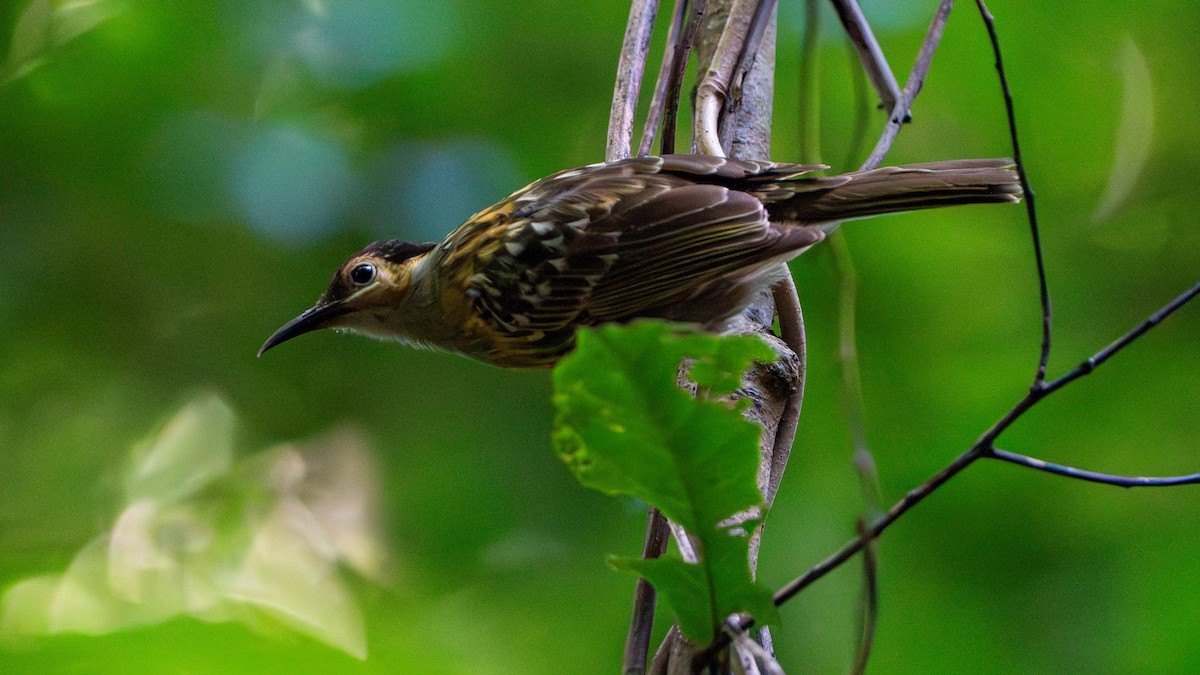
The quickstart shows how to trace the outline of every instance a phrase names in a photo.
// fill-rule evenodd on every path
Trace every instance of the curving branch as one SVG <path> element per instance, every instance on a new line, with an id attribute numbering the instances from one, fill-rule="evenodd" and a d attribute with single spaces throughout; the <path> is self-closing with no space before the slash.
<path id="1" fill-rule="evenodd" d="M 709 58 L 705 62 L 696 92 L 693 138 L 698 153 L 722 157 L 727 156 L 720 136 L 721 118 L 735 69 L 738 64 L 748 37 L 758 5 L 766 0 L 732 0 L 718 40 Z"/>
<path id="2" fill-rule="evenodd" d="M 1035 384 L 1044 381 L 1050 356 L 1052 337 L 1052 312 L 1035 203 L 1035 195 L 1028 180 L 1020 147 L 1012 97 L 1003 63 L 998 36 L 996 32 L 994 18 L 982 0 L 975 1 L 987 31 L 992 48 L 998 77 L 1004 102 L 1014 160 L 1017 168 L 1019 181 L 1024 192 L 1024 200 L 1034 251 L 1039 287 L 1039 298 L 1042 310 L 1042 338 L 1040 354 L 1035 376 Z"/>

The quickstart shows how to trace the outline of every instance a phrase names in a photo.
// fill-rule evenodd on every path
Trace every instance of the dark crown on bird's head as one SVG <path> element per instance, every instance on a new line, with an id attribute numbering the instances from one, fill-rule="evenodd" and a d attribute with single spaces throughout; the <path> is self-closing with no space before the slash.
<path id="1" fill-rule="evenodd" d="M 369 256 L 374 256 L 392 263 L 398 264 L 417 256 L 428 252 L 436 247 L 437 243 L 416 243 L 394 239 L 375 242 L 369 245 L 354 257 Z"/>

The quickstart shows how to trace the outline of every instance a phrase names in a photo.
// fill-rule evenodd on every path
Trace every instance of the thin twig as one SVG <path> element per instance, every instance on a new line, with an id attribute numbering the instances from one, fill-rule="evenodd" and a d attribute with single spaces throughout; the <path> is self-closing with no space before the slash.
<path id="1" fill-rule="evenodd" d="M 911 490 L 859 536 L 843 545 L 838 551 L 813 566 L 804 574 L 781 587 L 773 597 L 777 606 L 785 603 L 805 588 L 838 567 L 864 548 L 868 542 L 878 537 L 893 523 L 945 483 L 979 459 L 990 458 L 1013 461 L 1018 455 L 994 449 L 994 444 L 999 435 L 1041 400 L 1076 380 L 1087 375 L 1151 330 L 1200 294 L 1199 281 L 1138 325 L 1065 374 L 1042 387 L 1032 389 L 998 421 L 989 428 L 971 447 L 922 484 Z M 1151 478 L 1126 477 L 1126 481 L 1100 480 L 1094 481 L 1124 487 L 1163 487 L 1200 482 L 1196 473 L 1182 476 Z M 703 664 L 727 644 L 722 635 L 715 642 L 696 656 L 696 663 Z M 740 622 L 744 630 L 755 624 L 751 616 Z M 1083 470 L 1062 467 L 1070 471 L 1054 472 L 1067 476 Z M 1092 477 L 1119 478 L 1115 476 L 1091 473 Z M 1046 470 L 1022 461 L 1016 463 Z"/>
<path id="2" fill-rule="evenodd" d="M 992 458 L 1013 463 L 1020 466 L 1080 480 L 1121 487 L 1165 487 L 1179 485 L 1200 483 L 1200 473 L 1187 475 L 1163 477 L 1139 477 L 1100 473 L 1052 463 L 1039 459 L 994 448 L 988 455 Z"/>
<path id="3" fill-rule="evenodd" d="M 651 661 L 649 675 L 667 675 L 671 662 L 671 657 L 677 648 L 682 637 L 677 624 L 673 624 L 668 630 L 666 635 L 656 651 L 654 656 Z"/>
<path id="4" fill-rule="evenodd" d="M 1195 297 L 1200 291 L 1200 282 L 1197 283 L 1124 335 L 1107 346 L 1092 357 L 1084 361 L 1062 376 L 1045 384 L 1040 390 L 1048 394 L 1079 378 L 1089 374 L 1124 348 L 1160 323 Z"/>
<path id="5" fill-rule="evenodd" d="M 606 160 L 611 161 L 629 156 L 635 115 L 655 18 L 658 10 L 658 0 L 632 0 L 631 7 L 619 60 L 611 108 L 606 150 Z"/>
<path id="6" fill-rule="evenodd" d="M 629 156 L 633 131 L 633 124 L 654 22 L 658 8 L 658 0 L 633 0 L 620 54 L 611 108 L 605 160 L 612 161 Z M 652 586 L 642 578 L 636 582 L 633 610 L 624 655 L 622 672 L 628 675 L 640 675 L 645 672 L 646 657 L 654 618 L 656 594 Z M 667 530 L 665 520 L 657 510 L 651 507 L 648 512 L 643 557 L 658 557 L 666 550 Z"/>
<path id="7" fill-rule="evenodd" d="M 856 537 L 836 552 L 811 568 L 803 575 L 783 586 L 774 595 L 775 604 L 780 605 L 786 602 L 809 585 L 839 566 L 851 557 L 862 550 L 869 540 L 876 538 L 901 516 L 943 484 L 982 456 L 979 446 L 974 446 L 919 486 L 910 491 L 899 501 L 895 504 L 866 531 L 865 536 Z"/>
<path id="8" fill-rule="evenodd" d="M 1058 474 L 1122 487 L 1149 486 L 1162 487 L 1200 482 L 1200 474 L 1157 478 L 1127 477 L 1096 473 L 1052 464 L 1036 459 L 996 449 L 994 445 L 997 438 L 1026 412 L 1055 391 L 1088 374 L 1137 340 L 1200 294 L 1199 281 L 1138 325 L 1059 378 L 1046 383 L 1041 371 L 1025 396 L 983 434 L 970 448 L 925 482 L 909 492 L 868 528 L 829 557 L 810 568 L 805 574 L 782 587 L 774 596 L 775 604 L 781 605 L 812 583 L 839 566 L 882 534 L 889 526 L 942 485 L 979 459 L 992 458 Z M 895 110 L 887 131 L 864 166 L 877 166 L 891 141 L 885 143 L 889 130 L 893 139 L 898 125 Z M 701 667 L 727 644 L 728 638 L 724 633 L 711 645 L 697 654 L 693 663 Z M 923 46 L 936 42 L 935 32 L 940 35 L 939 17 L 942 25 L 952 3 L 943 2 Z M 982 1 L 976 0 L 987 23 L 995 54 L 999 57 L 998 42 Z M 911 90 L 907 87 L 897 108 L 908 107 L 904 100 L 919 90 L 919 85 Z M 1043 339 L 1043 362 L 1048 362 L 1049 339 Z M 1001 84 L 1007 102 L 1011 100 L 1006 80 L 1001 76 Z M 754 624 L 753 617 L 746 617 L 740 624 L 744 630 Z M 1010 130 L 1015 129 L 1011 105 L 1008 109 Z M 923 59 L 919 58 L 914 72 L 920 67 Z M 997 57 L 997 68 L 1003 72 Z M 878 153 L 879 159 L 871 165 Z"/>
<path id="9" fill-rule="evenodd" d="M 856 0 L 832 0 L 832 4 L 858 55 L 862 66 L 875 88 L 881 100 L 881 107 L 885 110 L 894 110 L 901 95 L 897 81 L 863 13 Z"/>
<path id="10" fill-rule="evenodd" d="M 741 629 L 737 618 L 732 617 L 725 624 L 723 628 L 724 634 L 731 642 L 745 674 L 758 673 L 765 675 L 784 675 L 784 671 L 769 648 L 754 641 L 745 630 Z"/>
<path id="11" fill-rule="evenodd" d="M 648 650 L 654 620 L 656 601 L 656 590 L 645 578 L 639 578 L 636 584 L 632 615 L 624 651 L 622 673 L 626 675 L 641 675 L 645 673 Z M 669 530 L 666 519 L 655 507 L 648 507 L 647 519 L 642 556 L 643 559 L 658 558 L 666 552 L 669 539 Z"/>
<path id="12" fill-rule="evenodd" d="M 667 93 L 677 54 L 677 48 L 683 36 L 684 24 L 687 14 L 688 0 L 675 0 L 671 21 L 668 30 L 664 52 L 656 82 L 655 90 L 651 99 L 638 148 L 638 156 L 647 156 L 653 147 L 653 141 L 659 130 L 667 100 Z"/>
<path id="13" fill-rule="evenodd" d="M 1024 193 L 1024 200 L 1034 249 L 1042 314 L 1042 341 L 1038 364 L 1033 385 L 1039 387 L 1045 378 L 1051 350 L 1052 332 L 1052 314 L 1039 228 L 1035 205 L 1035 195 L 1028 181 L 1018 138 L 1013 101 L 1004 66 L 994 19 L 983 0 L 975 0 L 990 39 L 1005 106 L 1013 154 L 1019 181 Z"/>
<path id="14" fill-rule="evenodd" d="M 877 559 L 875 551 L 875 542 L 873 541 L 864 549 L 863 560 L 864 590 L 862 624 L 859 648 L 851 672 L 855 675 L 861 675 L 865 672 L 873 644 L 878 618 L 878 578 Z M 865 534 L 866 525 L 864 521 L 860 519 L 857 524 L 860 535 Z"/>
<path id="15" fill-rule="evenodd" d="M 1045 387 L 1031 390 L 998 421 L 983 434 L 972 447 L 924 483 L 909 492 L 868 529 L 866 537 L 861 536 L 847 543 L 837 552 L 816 565 L 803 575 L 782 587 L 775 595 L 775 604 L 780 605 L 861 550 L 867 540 L 878 537 L 892 523 L 948 480 L 978 459 L 992 456 L 1009 462 L 1013 455 L 994 449 L 994 443 L 998 436 L 1037 403 L 1066 385 L 1086 375 L 1128 346 L 1200 294 L 1200 281 L 1133 329 L 1064 375 L 1048 383 Z M 1150 479 L 1157 482 L 1139 482 L 1138 485 L 1161 487 L 1194 482 L 1192 475 Z M 1126 486 L 1112 481 L 1098 481 L 1108 484 Z"/>
<path id="16" fill-rule="evenodd" d="M 687 55 L 691 49 L 702 21 L 707 12 L 708 0 L 693 0 L 690 16 L 681 38 L 675 46 L 670 76 L 666 92 L 666 103 L 663 120 L 663 128 L 660 140 L 661 154 L 669 154 L 675 152 L 675 142 L 677 118 L 680 102 L 680 94 L 687 63 Z"/>
<path id="17" fill-rule="evenodd" d="M 899 98 L 892 110 L 883 132 L 872 153 L 859 169 L 866 170 L 878 167 L 890 149 L 902 125 L 910 116 L 910 109 L 913 101 L 921 89 L 944 30 L 945 23 L 954 4 L 953 0 L 942 0 L 926 34 L 919 51 L 918 56 Z"/>

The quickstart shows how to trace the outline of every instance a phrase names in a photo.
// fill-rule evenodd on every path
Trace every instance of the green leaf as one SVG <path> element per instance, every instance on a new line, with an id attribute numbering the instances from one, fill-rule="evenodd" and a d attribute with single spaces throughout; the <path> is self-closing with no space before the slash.
<path id="1" fill-rule="evenodd" d="M 641 322 L 628 326 L 606 326 L 579 332 L 577 349 L 560 363 L 554 374 L 556 408 L 555 448 L 583 484 L 607 493 L 631 495 L 657 506 L 668 518 L 695 533 L 761 502 L 754 478 L 757 470 L 759 428 L 722 402 L 695 399 L 676 385 L 679 365 L 685 358 L 696 359 L 690 373 L 715 395 L 731 393 L 751 360 L 771 358 L 770 349 L 756 337 L 715 337 L 694 332 L 686 333 L 662 322 Z"/>
<path id="2" fill-rule="evenodd" d="M 559 364 L 554 373 L 555 403 L 558 411 L 554 441 L 556 450 L 583 484 L 610 494 L 630 495 L 650 503 L 698 539 L 703 557 L 700 565 L 689 565 L 678 559 L 617 561 L 618 567 L 649 578 L 675 612 L 685 633 L 698 640 L 710 637 L 728 614 L 744 610 L 767 622 L 775 615 L 769 592 L 751 581 L 746 554 L 746 535 L 718 526 L 723 520 L 763 503 L 756 484 L 760 428 L 742 417 L 742 407 L 711 399 L 733 392 L 741 383 L 743 373 L 753 361 L 773 359 L 773 353 L 758 337 L 718 337 L 648 320 L 625 326 L 605 326 L 579 332 L 576 350 Z M 680 363 L 689 362 L 688 376 L 705 395 L 695 398 L 677 385 Z M 742 525 L 751 531 L 753 521 Z"/>
<path id="3" fill-rule="evenodd" d="M 722 622 L 734 612 L 744 612 L 753 615 L 759 623 L 778 623 L 779 617 L 771 590 L 751 579 L 747 559 L 748 538 L 723 531 L 708 539 L 703 564 L 690 564 L 675 556 L 666 556 L 654 559 L 630 558 L 611 558 L 609 563 L 619 570 L 643 577 L 652 583 L 675 614 L 681 630 L 688 637 L 701 642 L 710 642 L 715 638 Z"/>

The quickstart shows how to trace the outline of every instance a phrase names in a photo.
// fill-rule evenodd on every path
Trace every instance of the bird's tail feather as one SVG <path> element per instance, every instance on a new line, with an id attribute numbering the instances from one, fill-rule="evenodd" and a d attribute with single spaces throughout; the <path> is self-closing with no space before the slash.
<path id="1" fill-rule="evenodd" d="M 1011 158 L 946 161 L 886 167 L 839 176 L 846 179 L 831 187 L 825 178 L 814 182 L 815 190 L 800 189 L 791 197 L 768 203 L 767 208 L 773 221 L 790 221 L 813 225 L 830 223 L 882 214 L 961 204 L 1018 202 L 1023 193 Z"/>

